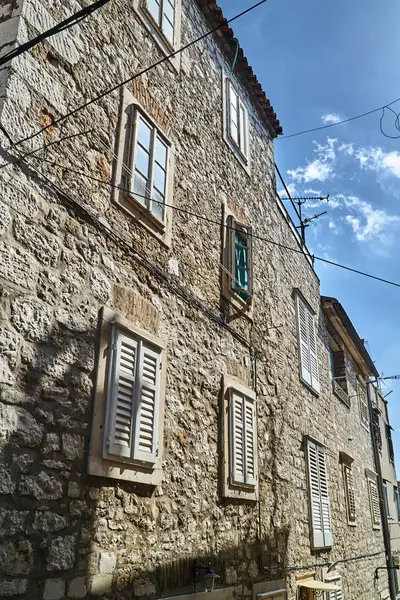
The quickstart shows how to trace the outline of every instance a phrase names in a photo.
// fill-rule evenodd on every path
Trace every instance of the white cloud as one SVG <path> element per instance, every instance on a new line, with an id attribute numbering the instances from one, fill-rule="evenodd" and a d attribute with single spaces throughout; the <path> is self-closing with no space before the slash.
<path id="1" fill-rule="evenodd" d="M 324 124 L 334 124 L 338 123 L 342 120 L 340 116 L 336 113 L 330 113 L 322 116 L 321 118 Z"/>
<path id="2" fill-rule="evenodd" d="M 355 156 L 358 160 L 361 168 L 389 174 L 395 176 L 396 178 L 400 178 L 400 153 L 397 151 L 385 152 L 379 147 L 368 147 L 370 148 L 360 147 L 355 154 Z"/>
<path id="3" fill-rule="evenodd" d="M 292 179 L 297 182 L 309 183 L 315 181 L 324 182 L 332 176 L 333 172 L 333 163 L 335 160 L 335 144 L 338 140 L 331 138 L 327 138 L 326 145 L 316 144 L 316 149 L 313 151 L 317 154 L 317 158 L 310 162 L 304 167 L 299 167 L 293 170 L 288 170 L 287 172 Z"/>
<path id="4" fill-rule="evenodd" d="M 389 241 L 388 235 L 393 224 L 400 222 L 400 217 L 395 215 L 391 215 L 385 211 L 380 209 L 376 209 L 369 203 L 354 196 L 348 196 L 344 201 L 344 205 L 356 214 L 347 214 L 344 219 L 352 228 L 357 240 L 362 242 L 377 239 L 385 244 Z"/>
<path id="5" fill-rule="evenodd" d="M 342 152 L 346 155 L 349 156 L 353 156 L 355 151 L 354 150 L 354 144 L 352 143 L 343 143 L 338 147 L 338 151 Z"/>

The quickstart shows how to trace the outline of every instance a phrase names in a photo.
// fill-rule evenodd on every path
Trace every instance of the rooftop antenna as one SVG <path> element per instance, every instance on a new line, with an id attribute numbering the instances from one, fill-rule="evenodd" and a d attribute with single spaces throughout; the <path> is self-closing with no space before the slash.
<path id="1" fill-rule="evenodd" d="M 296 203 L 298 207 L 298 213 L 300 225 L 295 228 L 300 229 L 301 233 L 301 237 L 304 244 L 305 244 L 305 231 L 309 224 L 327 213 L 327 211 L 322 212 L 306 218 L 303 218 L 302 207 L 305 202 L 310 200 L 315 201 L 325 201 L 329 202 L 329 194 L 326 196 L 315 196 L 293 197 L 282 197 L 281 200 L 292 200 L 292 202 Z"/>
<path id="2" fill-rule="evenodd" d="M 303 243 L 305 243 L 305 230 L 314 220 L 318 219 L 324 215 L 327 214 L 327 211 L 324 211 L 320 213 L 317 213 L 309 217 L 307 217 L 303 219 L 301 214 L 300 221 L 300 225 L 295 228 L 302 230 L 301 231 L 301 235 Z"/>

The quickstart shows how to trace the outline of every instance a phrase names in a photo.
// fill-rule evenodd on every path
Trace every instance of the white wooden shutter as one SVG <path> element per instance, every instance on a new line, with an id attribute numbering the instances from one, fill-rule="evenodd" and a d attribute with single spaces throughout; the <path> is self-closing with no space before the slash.
<path id="1" fill-rule="evenodd" d="M 232 389 L 230 400 L 230 456 L 230 469 L 232 482 L 237 483 L 245 483 L 245 455 L 244 414 L 243 396 L 236 394 Z"/>
<path id="2" fill-rule="evenodd" d="M 317 445 L 319 479 L 320 487 L 321 507 L 323 528 L 324 540 L 324 546 L 328 547 L 332 545 L 332 537 L 331 514 L 329 495 L 325 452 L 323 448 Z"/>
<path id="3" fill-rule="evenodd" d="M 301 372 L 301 376 L 306 383 L 312 385 L 311 366 L 309 344 L 309 337 L 308 310 L 305 304 L 298 295 L 297 297 L 297 308 L 298 326 L 299 348 Z"/>
<path id="4" fill-rule="evenodd" d="M 135 441 L 133 459 L 152 464 L 156 462 L 158 452 L 157 443 L 159 403 L 160 375 L 160 352 L 150 347 L 145 342 L 140 342 L 140 358 L 139 371 L 138 400 L 136 408 L 135 423 Z"/>
<path id="5" fill-rule="evenodd" d="M 331 515 L 328 486 L 325 452 L 323 448 L 308 440 L 307 445 L 309 480 L 309 486 L 311 506 L 312 531 L 313 535 L 313 544 L 314 548 L 327 547 L 332 545 L 332 538 Z"/>
<path id="6" fill-rule="evenodd" d="M 376 482 L 369 479 L 369 484 L 370 498 L 372 518 L 374 525 L 381 525 L 380 509 L 380 505 L 378 491 Z"/>
<path id="7" fill-rule="evenodd" d="M 307 309 L 308 329 L 309 348 L 310 354 L 310 361 L 311 383 L 312 386 L 316 391 L 320 391 L 319 374 L 318 364 L 317 343 L 316 336 L 315 317 Z"/>
<path id="8" fill-rule="evenodd" d="M 256 423 L 255 404 L 253 400 L 245 397 L 244 400 L 244 422 L 245 444 L 245 483 L 248 485 L 256 485 L 257 479 L 257 471 L 256 473 L 257 465 L 257 438 Z"/>
<path id="9" fill-rule="evenodd" d="M 108 410 L 107 420 L 108 426 L 106 444 L 107 454 L 130 458 L 132 453 L 133 439 L 133 425 L 135 401 L 135 395 L 137 364 L 137 342 L 131 338 L 118 331 L 114 331 L 112 343 L 110 347 L 111 353 L 108 394 L 107 402 Z"/>
<path id="10" fill-rule="evenodd" d="M 317 446 L 309 440 L 307 442 L 308 468 L 311 510 L 312 530 L 313 544 L 314 548 L 324 547 L 324 535 L 322 509 L 321 503 L 319 479 L 318 458 Z"/>
<path id="11" fill-rule="evenodd" d="M 355 521 L 356 519 L 355 491 L 354 487 L 353 474 L 351 467 L 344 466 L 345 481 L 347 501 L 348 516 L 349 521 Z"/>
<path id="12" fill-rule="evenodd" d="M 326 599 L 329 600 L 343 600 L 343 598 L 342 589 L 338 590 L 332 591 L 326 593 Z M 325 580 L 341 588 L 341 579 L 339 578 L 335 578 L 337 579 L 333 579 Z"/>

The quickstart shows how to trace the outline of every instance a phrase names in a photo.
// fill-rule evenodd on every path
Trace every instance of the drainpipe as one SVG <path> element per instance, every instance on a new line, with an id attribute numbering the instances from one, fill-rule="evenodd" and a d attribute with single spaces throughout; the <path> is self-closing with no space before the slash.
<path id="1" fill-rule="evenodd" d="M 377 476 L 378 492 L 379 494 L 382 529 L 386 559 L 386 566 L 388 574 L 389 590 L 391 600 L 396 600 L 396 594 L 392 569 L 393 570 L 390 537 L 385 499 L 380 456 L 375 433 L 373 410 L 371 392 L 371 385 L 377 382 L 371 381 L 367 381 L 367 398 L 369 414 L 371 439 Z"/>

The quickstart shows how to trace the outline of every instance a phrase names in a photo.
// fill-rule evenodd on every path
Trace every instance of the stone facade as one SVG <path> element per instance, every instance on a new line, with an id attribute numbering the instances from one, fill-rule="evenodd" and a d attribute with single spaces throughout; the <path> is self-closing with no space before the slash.
<path id="1" fill-rule="evenodd" d="M 352 400 L 350 409 L 333 393 L 329 372 L 329 344 L 326 320 L 320 304 L 319 280 L 276 193 L 272 134 L 243 81 L 233 73 L 219 37 L 209 37 L 183 53 L 178 65 L 164 62 L 127 87 L 175 145 L 172 205 L 168 218 L 169 236 L 159 235 L 119 203 L 118 191 L 100 183 L 116 172 L 121 99 L 116 91 L 63 123 L 61 136 L 86 132 L 0 170 L 0 307 L 1 493 L 0 596 L 50 600 L 92 597 L 154 599 L 193 593 L 193 560 L 209 563 L 221 577 L 216 587 L 228 588 L 214 597 L 251 600 L 256 592 L 285 588 L 289 600 L 296 598 L 296 577 L 309 573 L 322 580 L 328 567 L 300 568 L 376 552 L 376 556 L 338 564 L 334 572 L 342 577 L 343 598 L 362 600 L 378 599 L 385 578 L 374 584 L 373 570 L 384 563 L 382 533 L 372 525 L 365 469 L 374 470 L 369 434 L 361 425 L 358 402 Z M 68 110 L 164 56 L 158 45 L 131 3 L 115 0 L 98 13 L 12 62 L 2 71 L 1 162 L 10 162 L 9 139 L 20 140 Z M 104 306 L 139 327 L 164 340 L 167 351 L 165 414 L 161 480 L 157 486 L 88 475 L 88 459 L 99 358 L 99 315 Z M 224 376 L 232 376 L 257 393 L 258 488 L 255 500 L 221 497 L 221 393 Z M 253 227 L 255 233 L 269 242 L 253 239 L 253 304 L 246 314 L 221 296 L 221 207 Z M 333 533 L 333 549 L 314 553 L 310 544 L 309 502 L 303 437 L 308 436 L 326 446 Z M 234 80 L 249 112 L 250 168 L 245 169 L 223 138 L 223 72 Z M 21 0 L 20 5 L 1 3 L 5 18 L 12 18 L 19 44 L 80 8 L 75 0 L 52 3 L 51 8 L 36 0 Z M 321 390 L 317 395 L 300 380 L 295 297 L 298 289 L 316 315 L 318 326 L 317 347 Z M 181 41 L 187 43 L 205 32 L 213 3 L 182 0 Z M 353 456 L 357 496 L 357 525 L 348 526 L 339 452 Z M 61 128 L 52 128 L 17 149 L 26 152 L 57 140 Z M 349 356 L 349 397 L 356 396 L 354 360 Z M 91 175 L 91 180 L 72 170 Z"/>

